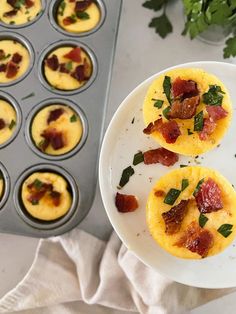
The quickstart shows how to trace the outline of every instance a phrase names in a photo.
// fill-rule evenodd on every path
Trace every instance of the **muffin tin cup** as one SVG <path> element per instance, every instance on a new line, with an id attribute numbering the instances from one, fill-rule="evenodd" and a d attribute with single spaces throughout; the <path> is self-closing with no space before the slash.
<path id="1" fill-rule="evenodd" d="M 24 171 L 18 179 L 15 185 L 14 190 L 14 194 L 13 196 L 16 210 L 20 217 L 28 224 L 33 227 L 37 229 L 48 230 L 57 228 L 65 223 L 72 218 L 76 210 L 78 204 L 79 198 L 79 193 L 78 188 L 75 181 L 71 175 L 65 170 L 61 167 L 56 166 L 51 164 L 39 164 L 41 165 L 34 166 Z M 49 221 L 45 221 L 35 218 L 29 214 L 25 208 L 21 199 L 21 189 L 24 182 L 30 175 L 35 172 L 52 172 L 60 175 L 67 181 L 72 198 L 72 203 L 70 208 L 68 212 L 63 216 L 55 220 Z"/>
<path id="2" fill-rule="evenodd" d="M 0 209 L 1 209 L 7 200 L 9 195 L 10 189 L 10 179 L 8 173 L 6 169 L 3 165 L 4 164 L 0 163 L 0 174 L 2 174 L 4 182 L 4 187 L 2 196 L 0 200 Z"/>
<path id="3" fill-rule="evenodd" d="M 76 32 L 78 33 L 73 32 L 69 32 L 62 28 L 57 22 L 57 13 L 59 6 L 62 1 L 63 0 L 54 0 L 56 1 L 51 1 L 49 8 L 49 19 L 53 27 L 59 32 L 66 36 L 74 37 L 78 38 L 79 37 L 88 36 L 93 33 L 97 31 L 103 24 L 106 17 L 106 9 L 104 4 L 102 0 L 98 0 L 96 1 L 100 11 L 100 16 L 101 14 L 100 20 L 96 26 L 92 29 L 88 31 L 84 32 Z"/>
<path id="4" fill-rule="evenodd" d="M 22 113 L 18 103 L 17 102 L 12 96 L 4 92 L 0 91 L 0 100 L 4 100 L 8 102 L 14 108 L 16 112 L 16 124 L 15 129 L 12 135 L 7 141 L 2 144 L 0 144 L 0 150 L 11 143 L 14 140 L 18 133 L 21 127 L 22 121 Z"/>
<path id="5" fill-rule="evenodd" d="M 95 79 L 96 78 L 98 69 L 97 62 L 95 55 L 89 47 L 83 43 L 80 42 L 75 40 L 61 40 L 49 45 L 43 52 L 39 58 L 38 67 L 38 72 L 39 78 L 41 82 L 44 87 L 51 91 L 53 90 L 54 93 L 61 95 L 72 95 L 83 92 L 84 91 L 92 84 Z M 88 55 L 90 57 L 93 69 L 91 77 L 89 79 L 84 85 L 77 89 L 71 90 L 63 90 L 57 89 L 50 85 L 50 84 L 47 80 L 44 74 L 44 61 L 50 53 L 54 51 L 56 49 L 62 47 L 78 47 L 78 46 L 84 50 Z"/>
<path id="6" fill-rule="evenodd" d="M 17 42 L 23 45 L 28 51 L 30 57 L 30 61 L 29 66 L 27 70 L 23 75 L 16 79 L 6 83 L 1 83 L 0 81 L 0 88 L 14 85 L 18 83 L 27 77 L 27 76 L 31 71 L 33 67 L 35 59 L 35 55 L 34 50 L 30 42 L 23 36 L 17 33 L 13 32 L 0 32 L 0 41 L 3 40 L 12 40 Z"/>
<path id="7" fill-rule="evenodd" d="M 60 98 L 50 98 L 52 99 L 45 100 L 39 104 L 35 106 L 29 114 L 26 120 L 25 130 L 25 134 L 26 140 L 29 146 L 33 151 L 35 153 L 41 157 L 42 158 L 55 161 L 57 160 L 61 160 L 66 159 L 71 157 L 75 154 L 78 153 L 85 143 L 88 135 L 88 122 L 84 113 L 80 107 L 78 105 L 71 101 L 66 99 Z M 37 148 L 32 138 L 31 133 L 31 128 L 33 120 L 35 116 L 39 111 L 48 106 L 52 105 L 54 104 L 65 105 L 69 107 L 75 111 L 79 117 L 81 122 L 83 131 L 82 132 L 82 136 L 79 143 L 78 143 L 76 147 L 67 153 L 66 153 L 62 155 L 51 155 L 44 153 Z"/>

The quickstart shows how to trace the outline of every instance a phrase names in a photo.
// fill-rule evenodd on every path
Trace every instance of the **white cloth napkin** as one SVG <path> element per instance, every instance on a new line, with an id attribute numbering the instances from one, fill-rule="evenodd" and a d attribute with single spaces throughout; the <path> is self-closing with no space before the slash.
<path id="1" fill-rule="evenodd" d="M 179 314 L 188 313 L 189 309 L 231 292 L 233 289 L 202 289 L 190 287 L 176 283 L 162 276 L 139 261 L 120 241 L 114 232 L 106 243 L 78 229 L 72 231 L 64 235 L 40 241 L 34 261 L 27 275 L 17 286 L 0 300 L 0 313 L 11 313 L 15 312 L 25 314 L 86 314 L 91 313 L 95 314 L 117 313 L 114 309 L 129 312 L 136 312 L 148 314 Z M 96 304 L 94 308 L 85 304 Z"/>

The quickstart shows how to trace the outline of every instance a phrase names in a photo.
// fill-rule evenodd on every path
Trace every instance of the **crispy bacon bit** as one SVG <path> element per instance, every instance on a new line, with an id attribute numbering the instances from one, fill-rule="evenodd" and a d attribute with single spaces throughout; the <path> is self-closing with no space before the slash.
<path id="1" fill-rule="evenodd" d="M 191 251 L 192 252 L 199 254 L 202 258 L 206 257 L 209 251 L 209 250 L 213 245 L 214 240 L 211 232 L 207 230 L 200 227 L 196 221 L 193 221 L 188 227 L 183 236 L 179 239 L 177 243 L 174 244 L 178 246 L 179 247 L 184 247 Z"/>
<path id="2" fill-rule="evenodd" d="M 156 190 L 154 193 L 155 196 L 158 197 L 163 197 L 167 194 L 162 190 Z"/>
<path id="3" fill-rule="evenodd" d="M 149 124 L 143 131 L 143 133 L 148 135 L 156 131 L 160 131 L 163 124 L 162 121 L 162 119 L 157 119 L 159 120 L 155 120 L 154 122 L 149 123 Z"/>
<path id="4" fill-rule="evenodd" d="M 186 98 L 198 95 L 199 93 L 196 82 L 191 80 L 183 80 L 179 77 L 173 82 L 172 87 L 172 91 L 174 98 L 178 97 L 182 96 L 180 97 Z"/>
<path id="5" fill-rule="evenodd" d="M 64 73 L 70 73 L 70 69 L 69 71 L 66 67 L 66 63 L 61 63 L 59 66 L 59 72 Z"/>
<path id="6" fill-rule="evenodd" d="M 66 145 L 65 144 L 63 140 L 63 136 L 62 132 L 58 132 L 54 129 L 47 129 L 49 130 L 45 130 L 41 135 L 45 140 L 45 144 L 42 148 L 41 146 L 42 151 L 44 147 L 44 151 L 45 150 L 48 146 L 50 143 L 54 150 L 57 150 L 62 148 Z M 46 148 L 45 147 L 46 145 Z"/>
<path id="7" fill-rule="evenodd" d="M 11 61 L 17 64 L 19 64 L 22 60 L 22 56 L 18 53 L 14 53 L 12 57 L 12 60 Z"/>
<path id="8" fill-rule="evenodd" d="M 30 0 L 25 0 L 25 5 L 27 9 L 33 7 L 34 5 L 34 1 Z"/>
<path id="9" fill-rule="evenodd" d="M 169 166 L 167 167 L 174 165 L 178 160 L 179 159 L 177 154 L 168 150 L 164 148 L 157 148 L 159 149 L 155 149 L 144 152 L 143 157 L 144 155 L 144 163 L 147 164 L 151 164 L 160 163 L 165 166 Z"/>
<path id="10" fill-rule="evenodd" d="M 196 113 L 196 109 L 200 102 L 200 96 L 196 96 L 189 98 L 185 98 L 183 101 L 177 100 L 174 101 L 171 107 L 171 109 L 169 113 L 169 117 L 171 118 L 188 119 L 192 118 Z"/>
<path id="11" fill-rule="evenodd" d="M 84 65 L 80 65 L 76 67 L 74 72 L 70 75 L 78 81 L 81 82 L 85 80 L 84 67 Z"/>
<path id="12" fill-rule="evenodd" d="M 84 11 L 91 5 L 92 1 L 90 0 L 86 0 L 82 1 L 76 1 L 75 10 L 76 14 L 78 12 L 82 12 Z"/>
<path id="13" fill-rule="evenodd" d="M 0 119 L 0 130 L 4 129 L 6 125 L 5 121 L 1 118 Z"/>
<path id="14" fill-rule="evenodd" d="M 54 53 L 51 57 L 46 59 L 46 64 L 51 70 L 56 71 L 58 69 L 59 65 L 58 57 L 57 57 Z"/>
<path id="15" fill-rule="evenodd" d="M 50 122 L 55 121 L 64 113 L 64 110 L 61 108 L 57 108 L 57 109 L 50 111 L 47 121 L 47 124 L 50 124 Z"/>
<path id="16" fill-rule="evenodd" d="M 82 59 L 81 58 L 81 48 L 79 47 L 75 47 L 77 48 L 74 48 L 68 53 L 64 55 L 64 58 L 66 58 L 70 60 L 75 62 L 80 63 Z"/>
<path id="17" fill-rule="evenodd" d="M 28 201 L 32 203 L 38 203 L 40 199 L 42 199 L 47 192 L 51 192 L 53 189 L 53 188 L 52 184 L 44 183 L 38 188 L 36 188 L 35 183 L 35 181 L 33 182 L 27 186 L 27 187 L 30 192 L 30 196 L 28 197 Z"/>
<path id="18" fill-rule="evenodd" d="M 18 71 L 18 66 L 14 63 L 11 61 L 7 63 L 6 76 L 7 78 L 11 78 L 15 77 Z"/>
<path id="19" fill-rule="evenodd" d="M 115 204 L 119 212 L 125 213 L 130 212 L 131 212 L 135 211 L 138 207 L 138 202 L 135 196 L 133 195 L 129 195 L 121 194 L 117 192 L 115 199 Z"/>
<path id="20" fill-rule="evenodd" d="M 171 235 L 178 232 L 180 230 L 181 224 L 187 212 L 187 208 L 189 200 L 182 200 L 179 204 L 171 208 L 169 211 L 162 213 L 162 216 L 164 220 L 166 228 L 165 231 L 166 234 Z"/>
<path id="21" fill-rule="evenodd" d="M 7 0 L 7 3 L 14 8 L 15 8 L 15 6 L 17 2 L 17 0 Z"/>
<path id="22" fill-rule="evenodd" d="M 61 193 L 60 193 L 56 191 L 52 191 L 50 194 L 50 196 L 52 199 L 54 206 L 56 206 L 56 207 L 60 205 L 60 203 Z"/>
<path id="23" fill-rule="evenodd" d="M 13 10 L 6 12 L 2 15 L 5 17 L 12 17 L 16 15 L 18 11 L 19 10 L 14 9 Z"/>
<path id="24" fill-rule="evenodd" d="M 209 178 L 208 180 L 204 181 L 199 190 L 195 196 L 196 201 L 197 205 L 198 208 L 201 213 L 210 213 L 216 211 L 217 211 L 223 208 L 223 204 L 221 196 L 221 191 L 218 185 L 213 179 Z"/>
<path id="25" fill-rule="evenodd" d="M 226 117 L 228 114 L 228 112 L 221 106 L 206 106 L 206 109 L 208 113 L 210 118 L 214 121 L 216 121 Z"/>
<path id="26" fill-rule="evenodd" d="M 202 131 L 198 133 L 200 140 L 202 140 L 203 141 L 208 139 L 209 137 L 214 131 L 216 127 L 216 123 L 210 118 L 205 118 L 204 120 L 203 127 Z"/>
<path id="27" fill-rule="evenodd" d="M 0 64 L 0 72 L 6 72 L 7 68 L 7 64 Z"/>
<path id="28" fill-rule="evenodd" d="M 63 25 L 67 26 L 68 25 L 74 24 L 75 22 L 75 20 L 71 17 L 69 16 L 63 19 Z"/>

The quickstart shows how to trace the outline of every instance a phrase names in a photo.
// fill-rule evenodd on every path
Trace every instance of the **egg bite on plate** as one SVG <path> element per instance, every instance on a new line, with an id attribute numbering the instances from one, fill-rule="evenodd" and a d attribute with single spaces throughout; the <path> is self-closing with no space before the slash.
<path id="1" fill-rule="evenodd" d="M 192 259 L 198 259 L 214 255 L 221 252 L 234 240 L 236 233 L 236 193 L 232 186 L 221 174 L 214 170 L 207 168 L 195 166 L 176 169 L 161 177 L 150 192 L 147 202 L 146 213 L 147 224 L 150 232 L 155 241 L 164 249 L 173 255 L 181 258 Z"/>
<path id="2" fill-rule="evenodd" d="M 2 99 L 0 99 L 0 145 L 1 145 L 8 141 L 12 136 L 15 130 L 17 116 L 16 118 L 16 112 L 12 105 L 6 101 Z"/>
<path id="3" fill-rule="evenodd" d="M 232 116 L 232 108 L 229 94 L 223 83 L 215 76 L 201 69 L 193 68 L 177 68 L 160 75 L 153 82 L 149 88 L 144 100 L 143 109 L 144 122 L 146 126 L 143 132 L 150 135 L 162 146 L 171 151 L 185 155 L 194 156 L 201 154 L 210 150 L 219 144 L 229 127 Z"/>

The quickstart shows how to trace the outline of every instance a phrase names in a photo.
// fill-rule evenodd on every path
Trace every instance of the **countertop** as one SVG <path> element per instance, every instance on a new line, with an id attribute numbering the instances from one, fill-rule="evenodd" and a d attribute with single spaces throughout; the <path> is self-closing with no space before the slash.
<path id="1" fill-rule="evenodd" d="M 163 40 L 155 33 L 153 29 L 148 28 L 148 23 L 155 13 L 142 7 L 143 0 L 124 0 L 119 31 L 109 98 L 106 117 L 106 126 L 107 126 L 113 114 L 121 102 L 129 93 L 135 87 L 146 78 L 157 72 L 170 66 L 182 63 L 194 61 L 201 61 L 205 60 L 231 62 L 233 60 L 224 60 L 222 56 L 222 45 L 209 45 L 197 39 L 192 41 L 188 37 L 180 36 L 184 26 L 183 17 L 183 9 L 180 1 L 176 0 L 168 7 L 167 11 L 174 26 L 174 31 L 167 38 Z M 0 234 L 0 297 L 14 287 L 24 276 L 28 270 L 32 262 L 38 242 L 38 239 L 6 234 Z M 97 187 L 96 197 L 93 205 L 88 215 L 78 227 L 83 229 L 102 239 L 107 239 L 112 229 L 105 212 L 100 195 L 99 188 Z M 233 313 L 236 305 L 236 294 L 232 294 L 192 311 L 192 314 L 219 313 L 229 314 Z"/>

